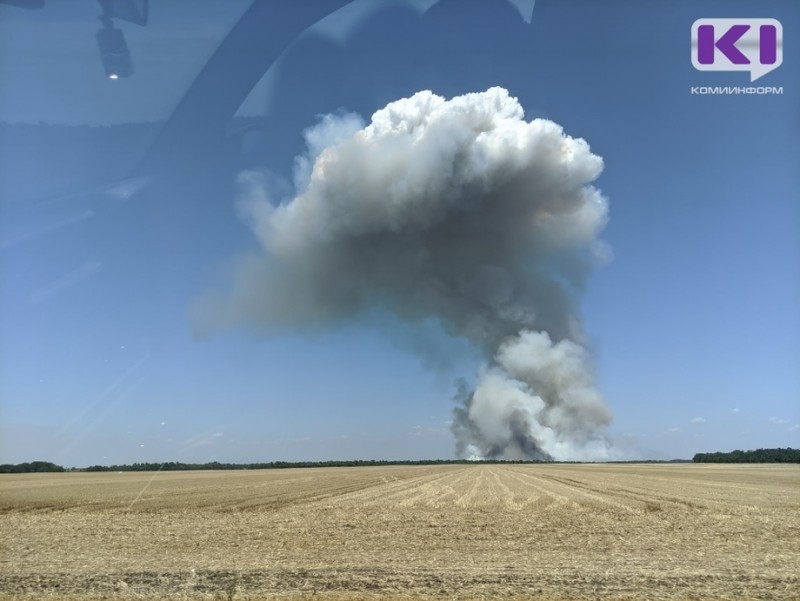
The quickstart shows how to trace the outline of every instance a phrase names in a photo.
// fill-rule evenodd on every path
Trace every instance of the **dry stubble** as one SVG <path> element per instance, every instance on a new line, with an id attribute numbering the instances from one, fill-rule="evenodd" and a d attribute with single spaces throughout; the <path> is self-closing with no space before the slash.
<path id="1" fill-rule="evenodd" d="M 0 598 L 127 599 L 236 599 L 289 598 L 314 594 L 319 598 L 440 598 L 797 599 L 800 585 L 800 468 L 794 466 L 616 465 L 454 466 L 308 469 L 237 472 L 132 473 L 3 475 L 0 482 Z"/>

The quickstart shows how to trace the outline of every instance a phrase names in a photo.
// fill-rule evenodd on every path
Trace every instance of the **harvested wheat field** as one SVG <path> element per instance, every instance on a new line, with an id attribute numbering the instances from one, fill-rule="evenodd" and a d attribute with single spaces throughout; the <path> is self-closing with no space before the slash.
<path id="1" fill-rule="evenodd" d="M 799 466 L 633 465 L 449 465 L 445 466 L 332 468 L 226 472 L 82 473 L 0 476 L 0 599 L 289 599 L 311 596 L 321 599 L 418 599 L 441 598 L 486 599 L 800 599 L 800 470 Z"/>

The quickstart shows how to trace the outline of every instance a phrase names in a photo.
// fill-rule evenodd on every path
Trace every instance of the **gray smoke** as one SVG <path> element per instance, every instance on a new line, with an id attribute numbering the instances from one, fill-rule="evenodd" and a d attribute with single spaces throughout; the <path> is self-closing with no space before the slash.
<path id="1" fill-rule="evenodd" d="M 582 139 L 569 138 L 557 124 L 539 118 L 526 123 L 521 105 L 501 87 L 447 100 L 426 90 L 377 110 L 366 127 L 356 115 L 326 116 L 319 125 L 305 132 L 308 151 L 296 160 L 294 194 L 277 198 L 265 173 L 243 173 L 240 208 L 264 251 L 237 261 L 230 291 L 205 294 L 193 307 L 194 326 L 202 332 L 222 327 L 245 326 L 269 331 L 281 328 L 305 328 L 349 318 L 375 306 L 387 309 L 412 324 L 435 317 L 450 335 L 470 339 L 488 358 L 472 391 L 455 410 L 453 426 L 459 456 L 479 458 L 538 458 L 577 459 L 604 458 L 609 451 L 601 432 L 610 420 L 610 411 L 592 383 L 575 303 L 591 270 L 608 252 L 597 237 L 607 222 L 607 200 L 589 184 L 602 172 L 602 162 Z"/>

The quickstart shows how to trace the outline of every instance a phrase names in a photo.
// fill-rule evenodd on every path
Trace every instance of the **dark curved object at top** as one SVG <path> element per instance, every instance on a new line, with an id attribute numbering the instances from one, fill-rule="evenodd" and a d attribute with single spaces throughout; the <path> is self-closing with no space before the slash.
<path id="1" fill-rule="evenodd" d="M 147 175 L 155 173 L 167 163 L 171 166 L 197 166 L 215 158 L 215 147 L 222 143 L 226 125 L 247 95 L 271 65 L 300 34 L 313 24 L 347 4 L 353 0 L 254 0 L 253 4 L 234 27 L 192 84 L 133 175 Z"/>

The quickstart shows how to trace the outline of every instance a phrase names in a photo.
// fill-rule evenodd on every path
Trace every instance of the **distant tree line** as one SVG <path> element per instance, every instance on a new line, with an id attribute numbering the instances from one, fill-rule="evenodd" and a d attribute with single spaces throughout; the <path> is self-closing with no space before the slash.
<path id="1" fill-rule="evenodd" d="M 151 462 L 116 465 L 94 465 L 84 468 L 65 468 L 52 462 L 38 461 L 16 464 L 0 464 L 0 473 L 23 473 L 81 471 L 87 472 L 138 471 L 181 471 L 204 470 L 249 470 L 272 469 L 342 467 L 448 465 L 469 464 L 505 464 L 509 465 L 555 463 L 582 463 L 532 460 L 486 460 L 478 461 L 459 459 L 437 459 L 435 460 L 343 460 L 321 461 L 280 461 L 249 463 L 222 463 L 217 461 L 202 463 L 165 462 L 161 463 Z M 800 463 L 800 449 L 760 449 L 753 451 L 742 451 L 738 450 L 728 453 L 721 452 L 696 454 L 692 461 L 696 463 Z M 659 460 L 617 461 L 608 463 L 684 463 L 690 460 L 674 459 L 665 461 Z"/>
<path id="2" fill-rule="evenodd" d="M 0 473 L 23 473 L 46 472 L 62 472 L 67 471 L 63 467 L 50 462 L 40 461 L 32 461 L 34 462 L 15 464 L 0 464 Z"/>
<path id="3" fill-rule="evenodd" d="M 692 460 L 696 463 L 800 463 L 800 449 L 786 448 L 747 450 L 749 451 L 736 450 L 729 452 L 697 453 Z"/>
<path id="4" fill-rule="evenodd" d="M 223 463 L 219 462 L 199 463 L 166 462 L 162 463 L 139 463 L 107 466 L 97 465 L 90 466 L 81 470 L 89 472 L 110 471 L 178 471 L 201 470 L 248 470 L 271 469 L 303 468 L 389 466 L 396 465 L 433 465 L 472 464 L 477 462 L 463 459 L 451 460 L 439 460 L 348 460 L 314 461 L 298 461 L 294 462 L 282 461 L 255 463 Z M 501 463 L 508 464 L 543 463 L 540 461 L 513 461 L 487 460 L 480 463 Z"/>

